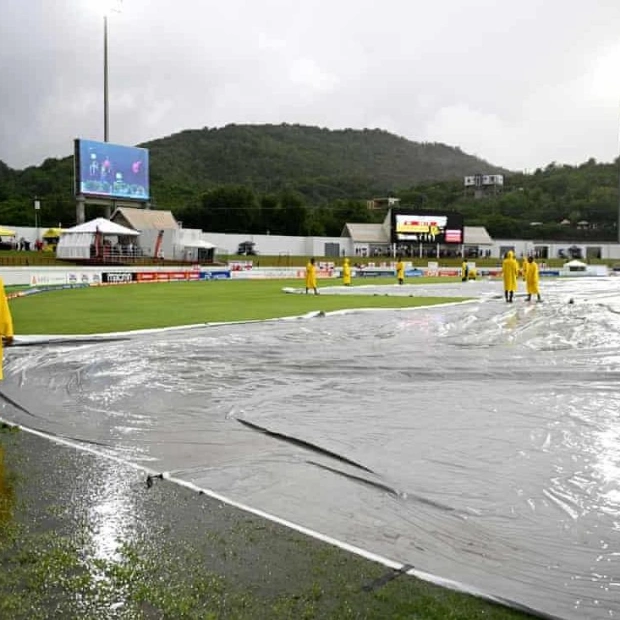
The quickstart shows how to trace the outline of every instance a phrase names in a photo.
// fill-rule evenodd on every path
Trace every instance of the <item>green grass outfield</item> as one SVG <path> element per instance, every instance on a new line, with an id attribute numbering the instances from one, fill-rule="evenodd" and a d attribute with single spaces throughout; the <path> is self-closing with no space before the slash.
<path id="1" fill-rule="evenodd" d="M 11 300 L 10 304 L 16 334 L 88 334 L 185 325 L 213 322 L 249 320 L 301 315 L 314 311 L 332 311 L 353 308 L 403 308 L 431 305 L 461 300 L 462 298 L 389 296 L 375 295 L 306 295 L 286 294 L 281 290 L 285 287 L 301 288 L 305 285 L 302 279 L 289 280 L 227 280 L 117 285 L 113 286 L 57 290 Z M 432 281 L 453 282 L 455 278 L 411 278 L 408 283 L 427 283 Z M 374 279 L 357 284 L 394 285 L 393 279 Z M 341 284 L 340 280 L 319 281 L 319 288 Z"/>

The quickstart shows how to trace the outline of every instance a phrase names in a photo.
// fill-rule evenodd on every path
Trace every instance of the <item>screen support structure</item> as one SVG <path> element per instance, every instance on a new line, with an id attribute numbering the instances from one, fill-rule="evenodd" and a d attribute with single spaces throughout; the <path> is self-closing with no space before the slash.
<path id="1" fill-rule="evenodd" d="M 115 209 L 122 206 L 126 207 L 150 209 L 152 204 L 148 201 L 141 202 L 131 201 L 132 202 L 115 199 L 95 198 L 80 194 L 76 196 L 76 224 L 80 224 L 86 222 L 86 208 L 88 205 L 99 206 L 103 206 L 105 210 L 105 215 L 106 219 L 110 219 Z"/>

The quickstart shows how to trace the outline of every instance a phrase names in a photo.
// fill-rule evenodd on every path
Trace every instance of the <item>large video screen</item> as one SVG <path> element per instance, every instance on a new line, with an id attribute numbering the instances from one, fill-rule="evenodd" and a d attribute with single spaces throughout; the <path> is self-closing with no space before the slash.
<path id="1" fill-rule="evenodd" d="M 104 142 L 75 139 L 75 172 L 76 194 L 117 199 L 124 199 L 145 201 L 149 199 L 149 153 L 147 149 L 125 146 Z"/>
<path id="2" fill-rule="evenodd" d="M 450 212 L 439 213 L 429 212 L 418 212 L 413 210 L 409 212 L 392 212 L 392 243 L 407 242 L 438 244 L 462 244 L 464 240 L 464 222 L 461 214 Z"/>

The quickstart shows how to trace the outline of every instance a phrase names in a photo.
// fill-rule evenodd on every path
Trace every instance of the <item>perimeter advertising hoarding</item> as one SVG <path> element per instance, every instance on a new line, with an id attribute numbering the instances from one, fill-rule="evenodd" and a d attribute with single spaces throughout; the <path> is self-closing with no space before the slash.
<path id="1" fill-rule="evenodd" d="M 149 150 L 141 148 L 124 146 L 105 142 L 98 142 L 89 140 L 75 139 L 75 191 L 77 195 L 115 199 L 147 201 L 150 197 L 149 178 Z"/>
<path id="2" fill-rule="evenodd" d="M 406 242 L 437 244 L 462 244 L 464 240 L 464 220 L 461 214 L 453 212 L 427 212 L 410 210 L 412 211 L 393 211 L 391 219 L 392 237 L 392 243 L 408 243 Z"/>
<path id="3" fill-rule="evenodd" d="M 137 274 L 134 272 L 102 272 L 102 282 L 108 284 L 120 284 L 129 283 L 137 281 Z"/>

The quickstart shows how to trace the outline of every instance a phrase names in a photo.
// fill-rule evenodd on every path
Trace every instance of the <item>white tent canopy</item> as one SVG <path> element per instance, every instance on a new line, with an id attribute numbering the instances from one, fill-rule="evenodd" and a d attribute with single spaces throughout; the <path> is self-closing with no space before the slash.
<path id="1" fill-rule="evenodd" d="M 192 240 L 182 243 L 183 247 L 190 248 L 195 248 L 212 249 L 216 247 L 215 245 L 207 241 L 201 240 Z"/>
<path id="2" fill-rule="evenodd" d="M 122 226 L 104 218 L 99 217 L 87 222 L 78 225 L 63 231 L 63 235 L 74 233 L 89 233 L 94 234 L 98 232 L 103 235 L 136 236 L 140 234 L 138 231 Z"/>
<path id="3" fill-rule="evenodd" d="M 56 254 L 58 258 L 69 259 L 89 259 L 93 258 L 92 247 L 96 244 L 97 234 L 100 238 L 115 237 L 135 237 L 140 234 L 138 231 L 125 227 L 100 217 L 68 229 L 64 230 L 56 249 Z"/>

